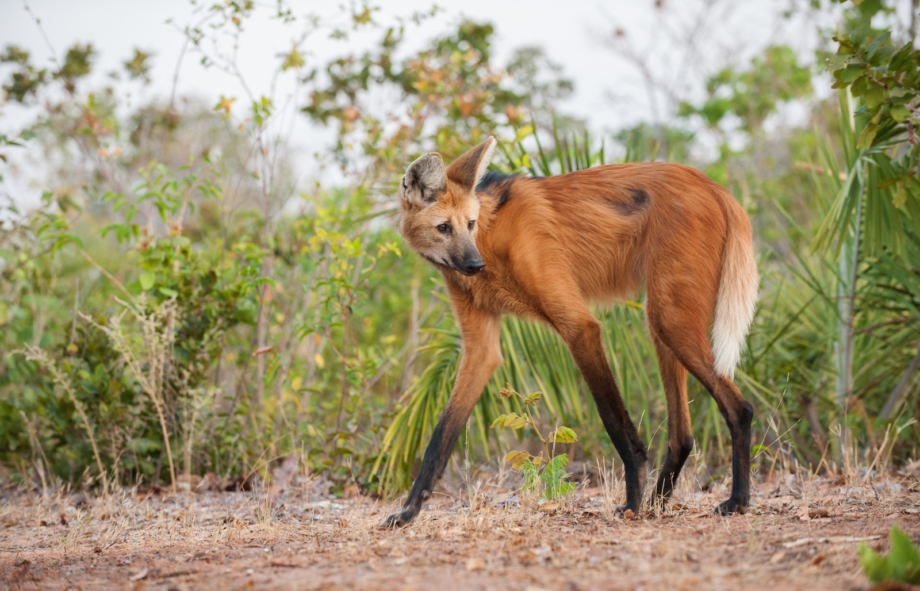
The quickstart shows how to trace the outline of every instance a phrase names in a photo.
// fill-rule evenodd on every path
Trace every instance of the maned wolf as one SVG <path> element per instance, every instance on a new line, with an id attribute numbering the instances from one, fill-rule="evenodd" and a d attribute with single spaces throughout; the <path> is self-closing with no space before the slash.
<path id="1" fill-rule="evenodd" d="M 686 166 L 662 163 L 607 165 L 544 179 L 485 172 L 497 142 L 491 137 L 445 166 L 440 154 L 430 153 L 411 163 L 399 187 L 399 231 L 410 247 L 441 270 L 462 332 L 463 355 L 456 383 L 425 453 L 420 470 L 403 509 L 385 519 L 384 527 L 403 526 L 415 517 L 443 471 L 463 427 L 494 370 L 502 363 L 499 340 L 501 313 L 544 321 L 563 338 L 590 390 L 606 430 L 625 465 L 626 508 L 638 514 L 643 497 L 647 452 L 620 396 L 602 344 L 600 324 L 585 302 L 608 303 L 634 294 L 645 286 L 647 323 L 657 354 L 667 399 L 669 448 L 653 494 L 653 500 L 667 500 L 693 444 L 686 386 L 687 372 L 693 373 L 715 399 L 732 436 L 732 489 L 730 498 L 716 509 L 722 513 L 743 512 L 749 502 L 752 407 L 731 380 L 752 320 L 759 288 L 749 219 L 731 194 L 699 171 Z M 706 333 L 712 325 L 712 343 Z"/>

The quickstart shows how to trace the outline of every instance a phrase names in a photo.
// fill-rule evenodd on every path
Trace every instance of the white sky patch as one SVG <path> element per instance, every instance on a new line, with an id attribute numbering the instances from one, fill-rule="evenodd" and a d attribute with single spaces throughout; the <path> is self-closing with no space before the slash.
<path id="1" fill-rule="evenodd" d="M 815 24 L 804 15 L 785 20 L 778 16 L 785 3 L 767 3 L 756 0 L 734 2 L 718 17 L 725 19 L 698 40 L 693 64 L 682 55 L 687 27 L 667 29 L 652 2 L 573 0 L 563 3 L 553 0 L 467 0 L 442 4 L 442 13 L 419 26 L 406 22 L 405 53 L 418 51 L 428 40 L 451 30 L 463 17 L 494 24 L 493 64 L 505 65 L 515 48 L 526 45 L 543 45 L 549 58 L 563 66 L 563 75 L 575 81 L 575 94 L 560 108 L 587 121 L 596 135 L 668 115 L 659 103 L 656 114 L 646 84 L 634 65 L 604 46 L 618 28 L 625 31 L 630 42 L 647 54 L 648 63 L 662 79 L 687 77 L 686 87 L 677 82 L 675 90 L 692 95 L 707 70 L 712 73 L 729 63 L 743 67 L 753 54 L 771 42 L 791 44 L 808 63 L 816 41 Z M 130 94 L 124 108 L 134 108 L 156 98 L 168 101 L 184 38 L 179 29 L 200 19 L 202 13 L 186 0 L 160 0 L 156 2 L 130 2 L 110 0 L 29 0 L 59 58 L 75 43 L 92 43 L 97 52 L 93 77 L 81 85 L 85 89 L 112 83 L 107 73 L 122 69 L 122 63 L 132 57 L 135 48 L 154 53 L 151 86 Z M 284 25 L 264 10 L 245 22 L 238 54 L 238 67 L 254 95 L 269 95 L 274 71 L 303 29 L 303 23 Z M 416 11 L 428 11 L 433 4 L 426 0 L 387 0 L 373 18 L 382 26 L 353 33 L 347 42 L 332 40 L 324 32 L 311 36 L 302 47 L 308 68 L 340 56 L 374 47 L 389 27 Z M 334 139 L 331 130 L 319 128 L 297 113 L 305 97 L 292 96 L 293 85 L 281 80 L 274 103 L 289 108 L 282 121 L 304 186 L 320 172 L 313 154 L 322 152 Z M 184 57 L 177 81 L 177 96 L 199 96 L 207 104 L 216 103 L 221 95 L 238 97 L 234 112 L 249 108 L 240 81 L 215 68 L 206 69 L 199 63 L 200 55 L 190 52 Z M 0 45 L 16 44 L 30 51 L 37 66 L 51 66 L 51 53 L 29 13 L 15 0 L 0 0 Z M 35 203 L 40 193 L 40 173 L 13 181 L 4 173 L 7 191 L 22 203 Z M 34 110 L 7 103 L 0 107 L 0 133 L 13 134 L 33 117 Z M 700 2 L 665 2 L 666 10 L 689 24 Z M 311 2 L 291 2 L 296 16 L 312 11 L 331 17 L 338 13 Z M 12 157 L 12 167 L 26 171 L 37 164 L 22 154 Z M 685 75 L 689 67 L 698 73 Z"/>

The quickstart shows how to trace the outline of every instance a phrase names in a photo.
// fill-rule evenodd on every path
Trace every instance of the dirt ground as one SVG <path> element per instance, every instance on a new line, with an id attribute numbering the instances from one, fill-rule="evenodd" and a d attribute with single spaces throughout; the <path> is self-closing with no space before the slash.
<path id="1" fill-rule="evenodd" d="M 920 476 L 912 470 L 875 477 L 871 481 L 787 476 L 757 485 L 751 512 L 731 517 L 714 516 L 710 510 L 729 492 L 725 482 L 706 491 L 679 489 L 676 501 L 665 511 L 650 512 L 629 521 L 611 513 L 621 491 L 612 486 L 583 487 L 564 504 L 544 504 L 493 485 L 481 485 L 461 496 L 437 495 L 408 529 L 380 530 L 377 524 L 397 506 L 360 496 L 344 499 L 322 494 L 324 487 L 314 485 L 277 491 L 197 494 L 127 490 L 102 498 L 60 494 L 53 496 L 0 491 L 0 588 L 30 590 L 97 589 L 166 590 L 305 589 L 309 590 L 472 589 L 546 590 L 637 589 L 871 589 L 859 565 L 857 549 L 861 541 L 886 552 L 888 529 L 896 523 L 917 541 L 920 536 Z"/>

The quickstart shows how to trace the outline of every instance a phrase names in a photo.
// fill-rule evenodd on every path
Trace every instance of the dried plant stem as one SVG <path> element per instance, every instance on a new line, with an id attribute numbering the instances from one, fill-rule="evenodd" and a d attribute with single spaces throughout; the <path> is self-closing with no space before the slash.
<path id="1" fill-rule="evenodd" d="M 69 382 L 60 371 L 55 363 L 50 359 L 45 351 L 32 345 L 25 344 L 25 354 L 27 359 L 38 362 L 48 368 L 53 378 L 66 392 L 75 406 L 90 440 L 98 470 L 102 479 L 104 496 L 108 494 L 107 476 L 101 458 L 92 427 L 83 405 L 76 396 Z"/>
<path id="2" fill-rule="evenodd" d="M 117 287 L 123 292 L 134 305 L 136 309 L 140 309 L 139 305 L 131 293 L 125 288 L 123 284 L 89 255 L 86 251 L 79 247 L 80 254 L 101 273 L 105 276 Z"/>
<path id="3" fill-rule="evenodd" d="M 132 312 L 141 325 L 143 337 L 143 347 L 149 356 L 147 374 L 143 369 L 143 364 L 139 361 L 126 337 L 121 331 L 121 318 L 123 314 L 113 317 L 110 326 L 103 326 L 84 314 L 80 315 L 87 321 L 92 323 L 111 338 L 114 347 L 122 356 L 136 379 L 155 406 L 163 437 L 170 473 L 172 490 L 177 491 L 176 472 L 164 410 L 165 403 L 161 394 L 167 360 L 167 353 L 172 343 L 174 332 L 176 302 L 171 299 L 162 304 L 158 313 L 146 314 L 140 305 L 133 309 L 126 303 L 116 297 L 116 301 Z M 161 320 L 165 320 L 162 327 L 162 335 L 158 330 Z"/>
<path id="4" fill-rule="evenodd" d="M 48 497 L 48 486 L 45 474 L 46 472 L 50 473 L 50 465 L 39 440 L 35 424 L 36 418 L 30 420 L 24 412 L 20 410 L 20 413 L 26 426 L 33 452 L 33 462 L 36 466 L 42 485 L 42 490 L 43 496 Z M 40 464 L 36 462 L 34 452 L 37 449 L 44 463 Z"/>
<path id="5" fill-rule="evenodd" d="M 546 461 L 549 462 L 552 458 L 547 445 L 547 441 L 543 438 L 536 425 L 525 397 L 519 393 L 515 392 L 520 399 L 524 402 L 524 409 L 527 414 L 530 425 L 534 430 L 535 433 L 543 446 L 546 456 Z"/>

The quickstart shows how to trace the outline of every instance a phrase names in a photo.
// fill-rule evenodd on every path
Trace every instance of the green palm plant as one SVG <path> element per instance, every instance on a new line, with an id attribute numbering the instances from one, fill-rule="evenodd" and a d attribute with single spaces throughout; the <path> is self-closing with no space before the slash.
<path id="1" fill-rule="evenodd" d="M 829 146 L 825 150 L 825 161 L 834 169 L 831 182 L 838 184 L 831 206 L 813 242 L 814 251 L 832 249 L 840 264 L 836 399 L 838 407 L 843 407 L 854 388 L 854 346 L 859 284 L 859 268 L 868 256 L 887 256 L 897 265 L 915 269 L 920 267 L 920 259 L 916 258 L 920 223 L 920 149 L 915 126 L 920 123 L 920 50 L 915 50 L 912 38 L 898 48 L 893 47 L 890 31 L 874 31 L 867 22 L 857 29 L 837 36 L 838 50 L 831 62 L 836 88 L 841 88 L 841 149 L 844 163 L 842 175 L 838 173 Z M 856 108 L 850 117 L 850 96 L 857 98 Z"/>

